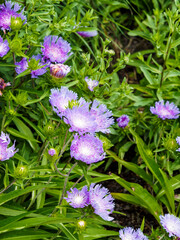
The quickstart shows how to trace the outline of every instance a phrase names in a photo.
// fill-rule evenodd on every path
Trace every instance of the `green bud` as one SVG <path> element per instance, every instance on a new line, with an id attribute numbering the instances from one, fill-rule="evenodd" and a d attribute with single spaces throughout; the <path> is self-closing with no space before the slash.
<path id="1" fill-rule="evenodd" d="M 44 130 L 44 131 L 48 137 L 49 136 L 52 135 L 54 132 L 54 126 L 50 123 L 49 123 L 45 125 Z"/>
<path id="2" fill-rule="evenodd" d="M 178 146 L 176 140 L 174 139 L 170 138 L 164 142 L 164 145 L 165 149 L 172 151 L 175 151 L 176 150 Z"/>
<path id="3" fill-rule="evenodd" d="M 82 220 L 78 220 L 77 224 L 77 228 L 82 231 L 83 230 L 85 230 L 86 226 L 87 225 L 85 221 L 81 219 Z"/>
<path id="4" fill-rule="evenodd" d="M 13 109 L 9 109 L 8 108 L 7 113 L 12 116 L 16 116 L 16 111 Z"/>
<path id="5" fill-rule="evenodd" d="M 10 26 L 12 30 L 20 30 L 22 26 L 24 21 L 19 17 L 11 17 L 11 25 Z"/>
<path id="6" fill-rule="evenodd" d="M 22 49 L 22 41 L 19 39 L 16 38 L 12 40 L 10 44 L 10 48 L 12 52 L 16 53 L 20 53 Z"/>
<path id="7" fill-rule="evenodd" d="M 16 103 L 22 106 L 27 103 L 28 99 L 28 95 L 27 92 L 21 92 L 23 93 L 19 93 L 16 98 Z"/>
<path id="8" fill-rule="evenodd" d="M 14 177 L 18 179 L 22 179 L 26 177 L 27 177 L 28 172 L 28 168 L 27 167 L 22 165 L 23 166 L 19 166 L 15 169 L 14 173 Z"/>

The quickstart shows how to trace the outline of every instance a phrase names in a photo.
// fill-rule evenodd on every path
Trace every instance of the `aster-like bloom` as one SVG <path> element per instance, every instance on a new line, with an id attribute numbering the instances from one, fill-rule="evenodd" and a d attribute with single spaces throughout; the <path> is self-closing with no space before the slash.
<path id="1" fill-rule="evenodd" d="M 164 120 L 167 119 L 176 119 L 180 116 L 179 115 L 180 112 L 178 107 L 173 104 L 175 103 L 169 103 L 169 101 L 167 101 L 164 105 L 164 101 L 163 100 L 159 102 L 157 102 L 155 103 L 155 107 L 150 107 L 150 109 L 151 113 L 155 114 L 160 118 Z"/>
<path id="2" fill-rule="evenodd" d="M 0 57 L 2 57 L 6 55 L 8 53 L 9 49 L 9 45 L 7 40 L 6 39 L 3 43 L 3 39 L 0 35 Z"/>
<path id="3" fill-rule="evenodd" d="M 66 198 L 65 196 L 66 201 L 74 208 L 84 208 L 84 207 L 89 205 L 89 193 L 87 187 L 88 186 L 84 186 L 81 191 L 76 188 L 71 189 L 71 192 L 67 191 L 67 192 L 68 197 Z"/>
<path id="4" fill-rule="evenodd" d="M 180 137 L 179 135 L 176 139 L 176 141 L 180 146 Z"/>
<path id="5" fill-rule="evenodd" d="M 100 184 L 95 185 L 94 183 L 90 185 L 89 195 L 89 199 L 90 203 L 94 209 L 95 210 L 94 213 L 98 215 L 104 219 L 104 220 L 111 221 L 114 219 L 108 215 L 114 211 L 115 204 L 113 203 L 114 200 L 110 193 L 108 189 L 104 187 Z"/>
<path id="6" fill-rule="evenodd" d="M 0 80 L 0 96 L 2 96 L 2 89 L 3 91 L 6 86 L 10 86 L 12 84 L 10 82 L 6 83 L 4 81 L 1 77 Z"/>
<path id="7" fill-rule="evenodd" d="M 48 153 L 50 156 L 54 156 L 56 154 L 56 150 L 54 148 L 50 148 L 48 151 Z"/>
<path id="8" fill-rule="evenodd" d="M 45 60 L 48 60 L 52 62 L 63 63 L 66 61 L 71 54 L 70 52 L 71 50 L 70 44 L 66 41 L 61 38 L 62 37 L 55 36 L 49 35 L 51 36 L 46 36 L 44 39 L 44 45 L 43 43 L 44 48 L 41 48 L 41 50 Z"/>
<path id="9" fill-rule="evenodd" d="M 60 117 L 64 116 L 64 113 L 66 109 L 68 106 L 69 102 L 73 100 L 75 101 L 77 98 L 77 94 L 70 90 L 66 87 L 61 87 L 61 89 L 51 89 L 50 101 L 49 99 L 51 106 L 52 104 L 53 110 L 54 111 L 55 111 L 59 117 Z"/>
<path id="10" fill-rule="evenodd" d="M 79 31 L 77 32 L 80 36 L 85 37 L 93 37 L 97 35 L 98 35 L 98 34 L 97 30 L 92 30 L 94 31 Z"/>
<path id="11" fill-rule="evenodd" d="M 18 67 L 15 68 L 16 73 L 19 74 L 25 71 L 25 69 L 26 71 L 28 67 L 28 63 L 26 58 L 21 58 L 23 59 L 19 62 L 17 62 L 14 64 Z"/>
<path id="12" fill-rule="evenodd" d="M 177 217 L 171 214 L 165 214 L 164 216 L 160 215 L 160 222 L 163 228 L 169 233 L 169 237 L 173 236 L 180 237 L 180 218 Z"/>
<path id="13" fill-rule="evenodd" d="M 148 239 L 143 233 L 140 229 L 134 230 L 133 228 L 129 227 L 125 227 L 125 228 L 120 230 L 119 232 L 119 236 L 121 239 L 122 240 L 148 240 Z"/>
<path id="14" fill-rule="evenodd" d="M 90 91 L 93 91 L 96 86 L 98 86 L 99 82 L 95 80 L 93 80 L 87 77 L 85 77 L 85 80 L 87 84 Z"/>
<path id="15" fill-rule="evenodd" d="M 3 31 L 8 30 L 10 30 L 11 20 L 12 16 L 13 17 L 15 18 L 20 17 L 24 23 L 26 22 L 26 18 L 23 14 L 23 12 L 24 8 L 21 12 L 18 13 L 21 7 L 16 2 L 15 4 L 10 1 L 5 1 L 5 4 L 1 4 L 0 7 L 0 27 Z"/>
<path id="16" fill-rule="evenodd" d="M 71 157 L 73 157 L 77 160 L 79 160 L 86 163 L 87 164 L 96 163 L 94 162 L 102 161 L 105 157 L 105 153 L 103 149 L 103 144 L 101 140 L 94 136 L 89 134 L 87 134 L 85 135 L 80 136 L 76 135 L 75 134 L 74 139 L 71 144 L 70 151 Z"/>
<path id="17" fill-rule="evenodd" d="M 125 128 L 128 124 L 130 120 L 128 116 L 129 115 L 123 115 L 117 119 L 118 126 L 122 128 Z"/>
<path id="18" fill-rule="evenodd" d="M 113 123 L 114 125 L 114 119 L 112 117 L 112 112 L 107 109 L 106 105 L 102 104 L 101 104 L 96 100 L 94 100 L 92 104 L 92 106 L 90 112 L 91 116 L 95 118 L 95 123 L 97 124 L 96 131 L 97 132 L 110 133 L 110 130 L 108 129 Z"/>
<path id="19" fill-rule="evenodd" d="M 15 149 L 15 143 L 10 147 L 8 149 L 9 142 L 10 144 L 10 139 L 8 134 L 6 134 L 3 132 L 1 132 L 0 141 L 0 161 L 4 161 L 9 159 L 10 158 L 14 156 L 14 155 L 18 150 Z"/>
<path id="20" fill-rule="evenodd" d="M 68 65 L 60 64 L 51 64 L 50 67 L 50 72 L 51 76 L 52 76 L 59 79 L 63 78 L 69 73 L 71 69 Z"/>

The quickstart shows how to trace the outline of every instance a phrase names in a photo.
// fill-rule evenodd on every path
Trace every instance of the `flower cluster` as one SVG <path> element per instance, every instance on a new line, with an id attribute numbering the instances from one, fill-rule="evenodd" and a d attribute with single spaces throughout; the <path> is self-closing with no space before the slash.
<path id="1" fill-rule="evenodd" d="M 85 80 L 88 86 L 88 89 L 91 91 L 93 91 L 96 86 L 98 86 L 99 82 L 95 80 L 90 79 L 92 78 L 85 77 Z"/>
<path id="2" fill-rule="evenodd" d="M 148 239 L 143 233 L 140 229 L 134 230 L 134 229 L 130 227 L 126 227 L 126 228 L 120 230 L 119 232 L 119 236 L 121 239 L 122 240 L 148 240 Z"/>
<path id="3" fill-rule="evenodd" d="M 0 141 L 0 161 L 4 161 L 9 159 L 10 158 L 14 156 L 14 155 L 18 150 L 15 149 L 15 143 L 10 147 L 8 149 L 9 142 L 10 144 L 10 139 L 8 134 L 6 134 L 3 132 L 1 132 Z"/>
<path id="4" fill-rule="evenodd" d="M 76 208 L 83 208 L 89 205 L 93 206 L 94 212 L 94 213 L 98 215 L 104 219 L 105 220 L 110 221 L 114 219 L 108 215 L 114 211 L 114 204 L 113 199 L 107 188 L 103 187 L 99 184 L 95 185 L 96 184 L 92 184 L 90 185 L 90 189 L 88 192 L 87 186 L 83 186 L 82 190 L 75 189 L 77 188 L 71 189 L 71 192 L 67 191 L 68 197 L 64 199 L 73 207 Z"/>
<path id="5" fill-rule="evenodd" d="M 130 120 L 128 116 L 129 115 L 123 115 L 117 119 L 118 126 L 122 128 L 125 128 L 128 124 Z"/>
<path id="6" fill-rule="evenodd" d="M 157 116 L 163 120 L 168 119 L 177 119 L 179 117 L 180 111 L 178 107 L 173 104 L 175 103 L 169 103 L 169 101 L 167 101 L 164 105 L 164 101 L 163 100 L 159 102 L 157 102 L 155 103 L 155 107 L 150 107 L 150 110 L 152 114 L 156 114 Z"/>
<path id="7" fill-rule="evenodd" d="M 179 237 L 180 239 L 180 218 L 173 216 L 175 215 L 169 214 L 165 214 L 164 216 L 160 215 L 160 222 L 163 228 L 169 233 L 169 237 L 174 236 Z"/>
<path id="8" fill-rule="evenodd" d="M 11 19 L 12 17 L 17 18 L 21 18 L 22 21 L 26 22 L 26 18 L 23 14 L 24 9 L 19 13 L 18 13 L 21 7 L 16 2 L 15 4 L 10 1 L 5 1 L 5 4 L 1 4 L 0 7 L 0 27 L 3 31 L 7 30 L 11 30 Z"/>

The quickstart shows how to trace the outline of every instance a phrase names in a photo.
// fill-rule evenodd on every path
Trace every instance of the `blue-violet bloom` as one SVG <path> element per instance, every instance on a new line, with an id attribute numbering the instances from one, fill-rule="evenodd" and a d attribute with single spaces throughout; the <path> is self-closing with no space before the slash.
<path id="1" fill-rule="evenodd" d="M 160 215 L 160 222 L 163 228 L 169 233 L 169 237 L 173 236 L 180 237 L 180 218 L 177 217 L 171 214 L 165 214 L 164 216 Z"/>
<path id="2" fill-rule="evenodd" d="M 118 126 L 122 128 L 125 128 L 128 124 L 130 120 L 128 116 L 129 115 L 124 115 L 120 116 L 117 120 Z"/>
<path id="3" fill-rule="evenodd" d="M 56 153 L 56 150 L 54 148 L 50 148 L 48 151 L 48 154 L 53 157 Z"/>
<path id="4" fill-rule="evenodd" d="M 69 101 L 70 103 L 73 99 L 75 101 L 77 98 L 77 94 L 70 90 L 66 87 L 61 87 L 61 89 L 51 89 L 51 94 L 49 100 L 51 105 L 52 105 L 54 113 L 55 111 L 59 117 L 65 116 L 64 115 L 65 111 L 68 107 Z"/>
<path id="5" fill-rule="evenodd" d="M 9 44 L 7 40 L 6 39 L 3 43 L 3 39 L 0 35 L 0 57 L 2 57 L 6 55 L 8 53 L 9 49 Z"/>
<path id="6" fill-rule="evenodd" d="M 96 86 L 98 86 L 99 82 L 95 80 L 90 79 L 92 78 L 85 77 L 85 80 L 88 86 L 88 89 L 91 91 L 93 91 Z"/>
<path id="7" fill-rule="evenodd" d="M 95 185 L 94 183 L 90 185 L 89 195 L 89 199 L 90 203 L 94 209 L 95 210 L 94 213 L 98 215 L 102 218 L 107 221 L 111 221 L 114 219 L 108 215 L 114 211 L 115 204 L 113 203 L 114 200 L 110 193 L 108 189 L 104 187 L 100 184 Z"/>
<path id="8" fill-rule="evenodd" d="M 51 76 L 52 76 L 58 79 L 64 78 L 70 71 L 71 69 L 68 65 L 60 64 L 51 64 L 50 67 L 50 72 Z"/>
<path id="9" fill-rule="evenodd" d="M 133 228 L 129 227 L 125 227 L 125 228 L 120 230 L 119 232 L 119 236 L 121 239 L 122 240 L 148 240 L 148 239 L 143 233 L 140 229 L 134 230 Z"/>
<path id="10" fill-rule="evenodd" d="M 105 157 L 105 153 L 103 149 L 103 144 L 101 140 L 94 136 L 89 134 L 78 136 L 77 133 L 74 137 L 74 139 L 71 144 L 70 151 L 71 157 L 73 157 L 77 160 L 79 160 L 86 163 L 87 164 L 96 163 L 94 162 L 102 161 Z"/>
<path id="11" fill-rule="evenodd" d="M 173 104 L 175 103 L 169 103 L 169 101 L 167 101 L 164 105 L 164 101 L 163 100 L 159 102 L 157 102 L 155 103 L 155 107 L 150 107 L 150 110 L 152 114 L 155 114 L 160 118 L 164 120 L 167 119 L 176 119 L 180 116 L 179 115 L 180 112 L 178 107 Z"/>
<path id="12" fill-rule="evenodd" d="M 48 60 L 52 62 L 60 63 L 64 63 L 69 57 L 72 53 L 70 53 L 71 49 L 70 45 L 67 41 L 63 40 L 63 38 L 56 36 L 55 36 L 49 35 L 51 36 L 46 36 L 44 39 L 44 45 L 43 43 L 44 48 L 41 48 L 42 53 L 44 57 L 44 60 Z"/>
<path id="13" fill-rule="evenodd" d="M 10 158 L 14 156 L 14 155 L 18 150 L 15 149 L 15 143 L 10 147 L 8 149 L 9 142 L 10 144 L 10 139 L 8 134 L 6 134 L 3 132 L 1 132 L 0 141 L 0 161 L 4 161 L 9 159 Z"/>
<path id="14" fill-rule="evenodd" d="M 76 188 L 71 189 L 71 192 L 67 191 L 67 194 L 68 196 L 64 198 L 73 208 L 84 208 L 84 207 L 89 205 L 89 193 L 87 187 L 88 186 L 84 186 L 81 191 Z"/>
<path id="15" fill-rule="evenodd" d="M 83 37 L 93 37 L 97 35 L 98 35 L 98 34 L 97 30 L 92 30 L 94 31 L 77 31 L 78 34 Z"/>
<path id="16" fill-rule="evenodd" d="M 5 4 L 1 4 L 0 7 L 0 27 L 3 31 L 8 30 L 10 30 L 11 20 L 12 17 L 16 18 L 19 17 L 24 21 L 24 23 L 26 22 L 26 18 L 23 14 L 24 9 L 20 12 L 18 14 L 18 12 L 20 9 L 21 8 L 18 3 L 11 3 L 11 1 L 5 1 Z"/>

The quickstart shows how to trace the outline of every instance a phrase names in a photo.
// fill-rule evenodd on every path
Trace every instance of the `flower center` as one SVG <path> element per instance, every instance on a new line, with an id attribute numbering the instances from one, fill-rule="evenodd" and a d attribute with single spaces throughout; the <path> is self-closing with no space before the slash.
<path id="1" fill-rule="evenodd" d="M 74 202 L 77 204 L 79 204 L 83 202 L 83 197 L 78 195 L 74 197 Z"/>

